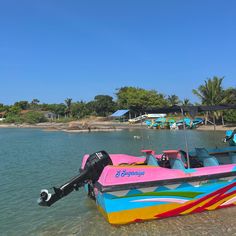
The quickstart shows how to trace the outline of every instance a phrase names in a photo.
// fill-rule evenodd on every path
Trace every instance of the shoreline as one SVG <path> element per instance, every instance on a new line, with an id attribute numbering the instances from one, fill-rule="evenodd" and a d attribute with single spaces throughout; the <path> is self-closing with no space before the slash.
<path id="1" fill-rule="evenodd" d="M 128 129 L 148 129 L 148 127 L 144 124 L 130 124 L 127 122 L 120 123 L 116 122 L 109 121 L 89 122 L 88 123 L 79 121 L 71 121 L 73 122 L 63 123 L 49 122 L 33 124 L 0 124 L 0 128 L 35 128 L 50 132 L 51 131 L 61 131 L 70 133 L 74 133 L 97 132 L 101 131 L 102 132 L 120 131 Z M 236 125 L 216 125 L 216 131 L 221 131 L 232 130 L 236 128 Z M 214 126 L 212 125 L 203 125 L 194 130 L 205 131 L 214 131 Z"/>

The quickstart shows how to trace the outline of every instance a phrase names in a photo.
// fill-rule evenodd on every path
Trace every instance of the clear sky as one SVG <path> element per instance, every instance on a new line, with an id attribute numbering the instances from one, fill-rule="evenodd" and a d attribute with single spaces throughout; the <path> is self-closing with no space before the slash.
<path id="1" fill-rule="evenodd" d="M 192 94 L 192 89 L 198 87 L 206 79 L 215 75 L 220 77 L 225 76 L 224 87 L 236 86 L 236 1 L 232 0 L 111 0 L 14 0 L 0 0 L 0 103 L 11 104 L 20 100 L 31 100 L 37 97 L 41 102 L 52 103 L 61 103 L 68 97 L 76 101 L 82 100 L 86 101 L 93 100 L 94 96 L 101 94 L 114 96 L 116 89 L 125 86 L 133 86 L 148 89 L 154 89 L 167 95 L 176 94 L 182 99 L 187 98 L 194 102 L 198 99 Z"/>

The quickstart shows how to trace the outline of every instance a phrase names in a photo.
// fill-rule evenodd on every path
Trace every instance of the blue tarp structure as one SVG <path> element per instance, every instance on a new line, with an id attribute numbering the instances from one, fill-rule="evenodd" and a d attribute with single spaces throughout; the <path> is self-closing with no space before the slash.
<path id="1" fill-rule="evenodd" d="M 127 113 L 128 112 L 130 111 L 128 110 L 117 110 L 116 112 L 111 115 L 111 117 L 121 117 Z"/>

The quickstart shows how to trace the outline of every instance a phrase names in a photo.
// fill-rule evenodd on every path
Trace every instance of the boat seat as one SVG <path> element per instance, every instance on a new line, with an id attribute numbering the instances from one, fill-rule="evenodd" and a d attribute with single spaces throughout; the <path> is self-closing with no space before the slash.
<path id="1" fill-rule="evenodd" d="M 185 151 L 181 150 L 179 150 L 180 156 L 181 154 L 181 159 L 184 164 L 184 166 L 187 166 L 187 155 Z"/>
<path id="2" fill-rule="evenodd" d="M 229 153 L 229 155 L 231 158 L 231 162 L 232 164 L 236 164 L 236 153 Z"/>
<path id="3" fill-rule="evenodd" d="M 203 165 L 204 167 L 209 166 L 219 166 L 219 162 L 218 161 L 214 156 L 212 156 L 204 158 L 203 163 Z"/>
<path id="4" fill-rule="evenodd" d="M 189 153 L 189 156 L 190 168 L 198 168 L 203 167 L 203 162 L 202 162 L 197 158 L 193 156 L 192 157 Z M 179 150 L 179 152 L 181 155 L 181 159 L 183 162 L 186 169 L 187 166 L 187 155 L 185 151 L 181 150 Z"/>
<path id="5" fill-rule="evenodd" d="M 157 159 L 153 156 L 152 155 L 148 155 L 147 158 L 147 165 L 155 166 L 159 166 Z"/>
<path id="6" fill-rule="evenodd" d="M 174 158 L 170 158 L 170 163 L 171 169 L 176 169 L 185 170 L 184 164 L 180 159 Z"/>
<path id="7" fill-rule="evenodd" d="M 210 155 L 206 149 L 204 148 L 195 148 L 197 157 L 203 164 L 204 167 L 209 166 L 218 166 L 219 164 L 218 159 L 217 161 L 216 157 Z"/>

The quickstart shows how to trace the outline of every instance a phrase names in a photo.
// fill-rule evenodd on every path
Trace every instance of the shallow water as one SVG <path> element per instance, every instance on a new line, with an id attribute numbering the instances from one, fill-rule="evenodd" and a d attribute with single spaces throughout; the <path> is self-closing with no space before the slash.
<path id="1" fill-rule="evenodd" d="M 37 199 L 42 188 L 49 188 L 53 186 L 59 186 L 78 173 L 82 156 L 86 153 L 91 153 L 103 149 L 111 153 L 123 153 L 139 155 L 142 148 L 153 149 L 158 152 L 164 149 L 185 148 L 183 131 L 155 130 L 136 130 L 112 132 L 81 133 L 73 134 L 61 132 L 47 132 L 31 129 L 0 129 L 0 187 L 1 191 L 0 198 L 0 235 L 51 235 L 143 235 L 236 235 L 236 207 L 184 216 L 133 224 L 117 227 L 112 226 L 107 223 L 97 210 L 94 202 L 90 200 L 82 190 L 72 193 L 49 208 L 45 208 L 37 206 Z M 186 133 L 188 140 L 189 148 L 204 146 L 212 147 L 216 145 L 222 146 L 221 140 L 224 135 L 224 132 L 203 132 L 189 129 Z M 134 136 L 140 136 L 140 139 L 134 139 Z"/>

